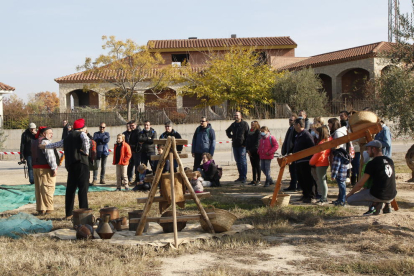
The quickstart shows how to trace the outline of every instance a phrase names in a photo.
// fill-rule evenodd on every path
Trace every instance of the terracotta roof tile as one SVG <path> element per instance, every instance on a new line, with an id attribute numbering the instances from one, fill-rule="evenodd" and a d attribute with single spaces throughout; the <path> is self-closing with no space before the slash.
<path id="1" fill-rule="evenodd" d="M 298 46 L 290 37 L 286 36 L 287 37 L 266 37 L 244 38 L 224 38 L 202 39 L 186 39 L 164 40 L 152 40 L 148 41 L 148 45 L 150 49 L 165 49 L 190 48 L 188 49 L 197 48 L 209 48 L 226 47 L 239 45 L 246 46 Z"/>
<path id="2" fill-rule="evenodd" d="M 7 91 L 14 91 L 15 89 L 15 88 L 0 82 L 0 90 Z"/>
<path id="3" fill-rule="evenodd" d="M 54 79 L 58 83 L 93 83 L 100 82 L 106 79 L 109 83 L 113 77 L 113 71 L 108 69 L 109 70 L 102 71 L 98 74 L 96 74 L 86 71 L 73 74 Z M 160 71 L 160 69 L 152 69 L 147 72 L 147 78 L 149 79 L 158 75 Z M 205 67 L 193 67 L 192 70 L 197 72 L 201 72 Z"/>
<path id="4" fill-rule="evenodd" d="M 314 56 L 299 62 L 288 65 L 281 68 L 278 70 L 295 70 L 302 69 L 308 67 L 319 67 L 339 63 L 355 60 L 378 56 L 376 55 L 380 52 L 387 51 L 392 48 L 392 43 L 386 42 L 379 42 L 375 43 L 351 48 L 327 53 Z"/>

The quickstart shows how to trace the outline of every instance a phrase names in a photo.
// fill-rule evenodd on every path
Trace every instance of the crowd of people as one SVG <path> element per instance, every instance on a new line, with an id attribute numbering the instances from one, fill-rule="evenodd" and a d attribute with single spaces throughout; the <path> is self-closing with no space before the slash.
<path id="1" fill-rule="evenodd" d="M 382 209 L 385 214 L 391 212 L 390 203 L 396 196 L 394 163 L 391 158 L 391 130 L 381 121 L 383 130 L 375 136 L 375 140 L 365 145 L 366 151 L 362 178 L 359 174 L 361 149 L 356 141 L 346 143 L 297 160 L 289 165 L 290 183 L 284 191 L 302 191 L 301 202 L 322 205 L 328 203 L 327 171 L 330 166 L 332 180 L 338 183 L 338 198 L 332 202 L 335 206 L 356 205 L 366 205 L 370 207 L 366 214 L 378 214 Z M 63 124 L 62 140 L 52 143 L 53 129 L 41 126 L 36 133 L 36 125 L 32 122 L 21 138 L 21 161 L 27 160 L 30 184 L 35 184 L 37 208 L 39 214 L 51 213 L 53 209 L 53 194 L 59 160 L 65 158 L 65 166 L 68 172 L 67 187 L 65 202 L 66 218 L 71 218 L 76 190 L 78 189 L 79 208 L 88 208 L 87 192 L 89 186 L 98 184 L 98 173 L 100 168 L 100 184 L 105 184 L 105 176 L 106 160 L 109 154 L 110 134 L 105 131 L 107 125 L 102 121 L 97 132 L 92 135 L 88 133 L 84 120 L 80 119 L 73 122 L 73 127 L 65 120 Z M 226 130 L 226 134 L 232 141 L 232 151 L 237 165 L 238 177 L 235 182 L 255 186 L 267 187 L 273 184 L 271 164 L 279 145 L 267 126 L 260 126 L 259 121 L 252 121 L 250 125 L 242 118 L 241 112 L 234 112 L 234 121 Z M 164 147 L 160 144 L 157 148 L 154 141 L 158 136 L 148 120 L 144 122 L 142 130 L 133 119 L 126 124 L 126 131 L 117 135 L 113 155 L 113 163 L 116 167 L 116 191 L 121 191 L 123 185 L 125 191 L 149 191 L 151 183 L 145 183 L 145 176 L 156 171 L 158 162 L 150 159 L 152 155 L 163 153 Z M 347 135 L 349 128 L 348 119 L 353 114 L 343 110 L 338 118 L 330 118 L 326 125 L 323 118 L 315 117 L 312 123 L 302 109 L 298 114 L 292 114 L 281 150 L 282 155 L 293 154 Z M 205 186 L 220 187 L 221 171 L 213 159 L 216 142 L 215 132 L 206 117 L 201 117 L 200 124 L 193 133 L 191 152 L 194 158 L 193 171 L 197 172 L 191 180 L 196 192 L 203 192 Z M 181 136 L 173 127 L 173 123 L 169 121 L 165 123 L 165 130 L 160 136 L 160 140 L 171 136 L 181 140 Z M 247 184 L 247 155 L 249 156 L 253 179 Z M 65 156 L 59 157 L 55 149 L 64 147 Z M 166 162 L 162 172 L 170 172 L 170 165 Z M 347 195 L 346 186 L 348 182 L 352 185 L 352 189 Z M 93 170 L 93 179 L 89 184 L 90 170 Z M 183 145 L 177 145 L 177 151 L 182 152 Z M 178 165 L 175 161 L 173 167 L 176 172 Z"/>

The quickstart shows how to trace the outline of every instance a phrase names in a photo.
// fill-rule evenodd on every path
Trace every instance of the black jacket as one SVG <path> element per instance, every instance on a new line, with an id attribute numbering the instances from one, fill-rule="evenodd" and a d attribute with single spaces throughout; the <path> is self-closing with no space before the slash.
<path id="1" fill-rule="evenodd" d="M 76 163 L 81 163 L 85 165 L 89 166 L 89 162 L 88 155 L 85 154 L 81 151 L 83 143 L 81 137 L 80 138 L 81 132 L 79 131 L 73 131 L 64 139 L 64 143 L 65 159 L 65 166 L 67 169 L 72 165 Z"/>
<path id="2" fill-rule="evenodd" d="M 260 132 L 261 131 L 257 129 L 255 132 L 251 133 L 249 132 L 247 136 L 246 146 L 246 150 L 253 154 L 256 153 L 256 154 L 258 153 L 258 149 L 260 142 L 261 137 Z"/>
<path id="3" fill-rule="evenodd" d="M 205 174 L 205 176 L 204 180 L 209 181 L 211 182 L 212 186 L 213 187 L 217 187 L 221 186 L 220 181 L 220 179 L 217 167 L 213 159 L 209 166 L 207 172 L 203 170 L 203 165 L 200 165 L 199 168 L 201 168 Z"/>
<path id="4" fill-rule="evenodd" d="M 166 139 L 170 136 L 172 136 L 176 138 L 176 139 L 180 139 L 182 138 L 180 134 L 173 129 L 172 130 L 171 132 L 163 132 L 165 133 L 161 134 L 160 139 Z M 177 145 L 176 147 L 178 152 L 181 152 L 183 148 L 183 145 Z"/>
<path id="5" fill-rule="evenodd" d="M 27 129 L 22 133 L 21 137 L 20 152 L 20 158 L 23 159 L 21 158 L 27 159 L 28 156 L 31 156 L 31 142 L 34 138 L 35 140 L 35 135 L 30 132 L 30 129 Z"/>
<path id="6" fill-rule="evenodd" d="M 306 149 L 315 146 L 313 137 L 312 136 L 305 128 L 303 131 L 297 134 L 296 135 L 295 143 L 294 144 L 293 151 L 291 152 L 295 153 Z M 296 161 L 296 163 L 307 162 L 310 160 L 312 155 L 311 155 Z"/>
<path id="7" fill-rule="evenodd" d="M 66 124 L 63 128 L 62 135 L 62 140 L 66 138 L 67 137 L 69 133 L 68 126 L 70 124 Z"/>
<path id="8" fill-rule="evenodd" d="M 291 126 L 286 133 L 284 141 L 282 146 L 282 150 L 281 151 L 282 155 L 286 155 L 287 154 L 292 153 L 294 145 L 296 132 L 293 126 Z"/>
<path id="9" fill-rule="evenodd" d="M 140 132 L 139 131 L 138 139 L 137 152 L 141 152 L 155 154 L 155 143 L 154 145 L 152 140 L 157 139 L 157 135 L 156 131 L 152 128 L 150 128 L 149 132 L 144 129 Z"/>
<path id="10" fill-rule="evenodd" d="M 129 144 L 130 138 L 132 131 L 126 131 L 122 133 L 125 137 L 125 142 Z"/>
<path id="11" fill-rule="evenodd" d="M 226 128 L 226 133 L 228 137 L 228 138 L 232 139 L 232 146 L 235 147 L 239 147 L 246 146 L 247 138 L 249 130 L 249 126 L 248 123 L 243 120 L 242 119 L 240 123 L 233 122 L 227 130 Z"/>
<path id="12" fill-rule="evenodd" d="M 131 131 L 129 138 L 129 142 L 126 142 L 130 145 L 132 153 L 133 152 L 138 152 L 137 149 L 139 133 L 141 132 L 141 128 L 139 127 L 138 126 L 135 130 Z"/>

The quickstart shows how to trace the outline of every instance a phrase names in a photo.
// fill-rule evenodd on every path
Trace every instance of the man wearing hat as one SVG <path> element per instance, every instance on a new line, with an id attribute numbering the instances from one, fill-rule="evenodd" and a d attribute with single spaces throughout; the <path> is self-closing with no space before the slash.
<path id="1" fill-rule="evenodd" d="M 43 126 L 38 129 L 39 130 L 31 144 L 32 158 L 34 173 L 36 205 L 37 215 L 43 215 L 52 213 L 54 209 L 53 202 L 53 197 L 55 189 L 57 168 L 57 164 L 56 160 L 60 160 L 56 149 L 41 149 L 37 146 L 50 144 L 53 136 L 53 129 Z"/>
<path id="2" fill-rule="evenodd" d="M 27 162 L 28 171 L 29 179 L 30 184 L 34 184 L 34 179 L 32 163 L 31 150 L 31 141 L 36 138 L 35 137 L 36 131 L 36 126 L 34 123 L 30 123 L 28 128 L 23 132 L 21 136 L 20 153 L 20 158 L 22 162 L 26 160 Z"/>
<path id="3" fill-rule="evenodd" d="M 88 200 L 87 195 L 89 184 L 89 164 L 88 157 L 90 145 L 90 141 L 86 133 L 85 120 L 82 118 L 75 121 L 73 125 L 73 130 L 65 139 L 58 142 L 46 145 L 39 145 L 40 148 L 44 148 L 51 149 L 61 147 L 63 146 L 65 154 L 65 166 L 68 172 L 68 176 L 65 199 L 65 209 L 66 215 L 65 219 L 71 219 L 74 206 L 74 200 L 76 191 L 79 187 L 78 195 L 79 203 L 79 208 L 88 208 Z"/>
<path id="4" fill-rule="evenodd" d="M 385 213 L 391 213 L 390 203 L 397 195 L 394 164 L 392 159 L 382 154 L 382 145 L 380 141 L 374 140 L 365 145 L 367 151 L 369 156 L 374 158 L 366 166 L 364 175 L 361 179 L 347 195 L 347 201 L 349 205 L 364 206 L 368 206 L 373 205 L 375 210 L 372 214 L 379 215 L 381 210 Z M 372 184 L 371 188 L 360 191 L 368 179 L 372 179 Z M 383 207 L 385 202 L 385 207 Z"/>

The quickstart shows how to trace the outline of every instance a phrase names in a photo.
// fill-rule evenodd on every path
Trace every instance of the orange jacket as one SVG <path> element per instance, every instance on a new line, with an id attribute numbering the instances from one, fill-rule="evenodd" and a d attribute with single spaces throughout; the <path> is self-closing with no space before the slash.
<path id="1" fill-rule="evenodd" d="M 128 165 L 129 163 L 129 161 L 132 155 L 131 149 L 127 142 L 123 142 L 120 156 L 120 160 L 118 164 L 119 165 Z M 118 165 L 114 163 L 116 162 L 116 152 L 117 144 L 114 145 L 113 161 L 113 165 Z"/>
<path id="2" fill-rule="evenodd" d="M 329 166 L 329 161 L 330 149 L 328 149 L 315 154 L 314 154 L 309 162 L 311 166 L 321 167 L 324 166 Z M 317 145 L 323 144 L 326 141 L 322 141 Z M 332 137 L 330 137 L 329 136 L 328 141 L 332 141 Z"/>

